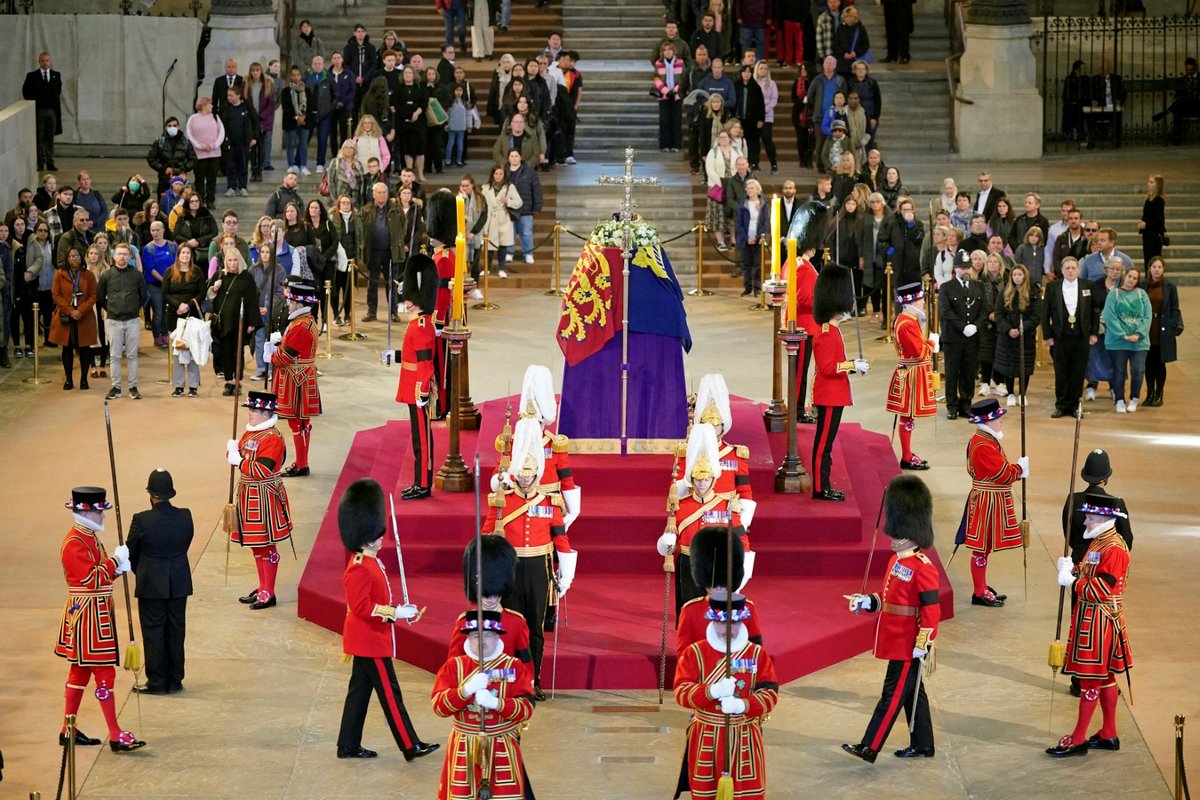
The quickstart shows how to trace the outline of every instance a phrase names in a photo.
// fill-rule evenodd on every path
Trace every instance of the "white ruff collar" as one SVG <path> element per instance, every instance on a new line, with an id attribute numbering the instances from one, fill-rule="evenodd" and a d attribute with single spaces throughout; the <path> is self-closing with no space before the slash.
<path id="1" fill-rule="evenodd" d="M 722 634 L 725 623 L 721 622 L 710 622 L 706 629 L 706 640 L 712 648 L 720 652 L 724 653 L 726 649 Z M 735 635 L 730 648 L 730 653 L 737 653 L 749 643 L 748 634 L 745 624 L 741 624 L 740 632 Z M 717 630 L 719 625 L 722 630 Z"/>
<path id="2" fill-rule="evenodd" d="M 277 415 L 273 415 L 263 422 L 257 425 L 247 423 L 246 428 L 247 432 L 259 432 L 270 428 L 275 427 L 278 419 Z"/>
<path id="3" fill-rule="evenodd" d="M 95 532 L 103 532 L 105 529 L 103 523 L 98 523 L 77 513 L 72 514 L 75 523 L 80 526 L 88 530 Z"/>
<path id="4" fill-rule="evenodd" d="M 1089 530 L 1085 530 L 1083 534 L 1083 538 L 1088 540 L 1093 539 L 1108 531 L 1115 529 L 1116 524 L 1115 519 L 1110 519 L 1096 527 Z"/>
<path id="5" fill-rule="evenodd" d="M 998 441 L 1003 439 L 1003 430 L 996 430 L 991 428 L 984 423 L 977 423 L 977 428 L 983 433 L 992 437 Z"/>
<path id="6" fill-rule="evenodd" d="M 307 307 L 303 307 L 289 313 L 288 318 L 289 320 L 293 320 L 302 315 L 311 313 L 311 309 Z"/>
<path id="7" fill-rule="evenodd" d="M 464 642 L 463 646 L 465 654 L 470 658 L 476 661 L 479 661 L 479 656 L 474 647 L 472 637 L 468 633 L 468 637 Z M 498 657 L 504 653 L 504 644 L 503 640 L 498 638 L 495 649 L 485 657 L 484 661 L 490 661 Z"/>

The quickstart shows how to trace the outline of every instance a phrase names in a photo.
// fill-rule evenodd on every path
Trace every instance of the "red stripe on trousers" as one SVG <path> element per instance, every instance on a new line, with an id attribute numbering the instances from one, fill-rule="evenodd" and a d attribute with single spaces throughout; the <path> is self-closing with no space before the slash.
<path id="1" fill-rule="evenodd" d="M 896 688 L 887 710 L 877 729 L 875 736 L 870 746 L 872 750 L 878 752 L 882 747 L 898 713 L 901 703 L 906 692 L 907 678 L 913 662 L 909 660 L 904 666 L 898 679 Z"/>
<path id="2" fill-rule="evenodd" d="M 413 742 L 409 740 L 397 699 L 392 692 L 391 681 L 381 658 L 372 658 L 379 674 L 382 693 L 393 721 L 405 745 L 405 749 L 411 749 L 415 746 Z"/>
<path id="3" fill-rule="evenodd" d="M 831 407 L 825 407 L 823 418 L 824 423 L 820 438 L 816 441 L 811 472 L 812 474 L 814 491 L 822 491 L 826 488 L 821 483 L 821 466 L 831 427 Z"/>

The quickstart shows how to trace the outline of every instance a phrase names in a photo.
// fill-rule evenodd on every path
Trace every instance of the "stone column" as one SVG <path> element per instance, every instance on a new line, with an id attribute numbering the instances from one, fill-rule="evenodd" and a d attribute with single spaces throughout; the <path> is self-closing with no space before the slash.
<path id="1" fill-rule="evenodd" d="M 965 51 L 960 62 L 960 95 L 973 103 L 955 103 L 956 127 L 959 153 L 963 158 L 993 161 L 1037 158 L 1042 155 L 1043 103 L 1038 89 L 1036 63 L 1030 44 L 1032 29 L 1027 0 L 971 0 L 966 21 Z"/>
<path id="2" fill-rule="evenodd" d="M 231 57 L 237 61 L 239 75 L 246 76 L 251 62 L 260 62 L 265 70 L 269 61 L 280 56 L 280 49 L 276 40 L 276 20 L 271 0 L 213 0 L 208 25 L 211 31 L 211 38 L 205 50 L 205 77 L 200 89 L 200 95 L 208 95 L 216 77 L 224 74 L 224 62 Z"/>

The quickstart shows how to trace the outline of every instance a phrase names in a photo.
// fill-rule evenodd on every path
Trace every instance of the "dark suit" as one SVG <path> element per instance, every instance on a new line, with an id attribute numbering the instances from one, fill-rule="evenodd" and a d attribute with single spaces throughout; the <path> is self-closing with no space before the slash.
<path id="1" fill-rule="evenodd" d="M 214 80 L 212 93 L 213 111 L 215 115 L 220 116 L 222 110 L 227 103 L 227 93 L 230 87 L 227 75 L 223 73 Z M 243 77 L 237 74 L 233 79 L 233 87 L 240 95 L 243 90 Z"/>
<path id="2" fill-rule="evenodd" d="M 53 70 L 48 70 L 50 80 L 46 80 L 42 69 L 37 69 L 26 74 L 22 90 L 23 99 L 35 102 L 36 118 L 37 158 L 39 170 L 54 164 L 54 136 L 62 134 L 61 101 L 62 83 L 61 74 Z"/>
<path id="3" fill-rule="evenodd" d="M 147 683 L 150 689 L 172 691 L 181 688 L 184 672 L 185 619 L 187 598 L 193 591 L 188 552 L 194 533 L 191 510 L 173 507 L 169 501 L 161 501 L 148 510 L 133 515 L 128 540 L 132 570 L 136 577 L 135 595 L 138 599 L 139 614 L 144 642 Z"/>
<path id="4" fill-rule="evenodd" d="M 1100 309 L 1093 301 L 1094 286 L 1088 281 L 1078 280 L 1078 296 L 1075 316 L 1068 314 L 1063 293 L 1065 279 L 1048 282 L 1045 289 L 1043 339 L 1053 340 L 1050 350 L 1054 365 L 1055 375 L 1056 408 L 1064 414 L 1071 415 L 1075 413 L 1082 391 L 1088 360 L 1091 336 L 1097 335 Z"/>
<path id="5" fill-rule="evenodd" d="M 982 208 L 980 206 L 980 198 L 978 193 L 973 201 L 972 208 L 975 213 L 982 213 L 987 220 L 991 220 L 995 214 L 996 209 L 999 199 L 1006 196 L 1004 191 L 993 185 Z"/>
<path id="6" fill-rule="evenodd" d="M 946 399 L 947 411 L 962 414 L 969 414 L 975 387 L 974 382 L 977 369 L 981 334 L 978 330 L 969 338 L 962 332 L 969 323 L 982 328 L 985 317 L 983 290 L 977 281 L 969 280 L 965 289 L 956 276 L 943 284 L 939 289 L 940 335 L 941 349 L 944 355 Z"/>
<path id="7" fill-rule="evenodd" d="M 1111 115 L 1112 133 L 1115 146 L 1119 148 L 1121 144 L 1122 106 L 1127 96 L 1122 77 L 1113 73 L 1106 75 L 1096 75 L 1091 77 L 1091 99 L 1092 105 L 1103 109 L 1112 108 Z M 1090 115 L 1093 126 L 1098 123 L 1108 121 L 1102 114 L 1093 113 Z M 1089 130 L 1089 147 L 1094 143 L 1094 131 Z M 1111 91 L 1111 104 L 1108 102 Z"/>

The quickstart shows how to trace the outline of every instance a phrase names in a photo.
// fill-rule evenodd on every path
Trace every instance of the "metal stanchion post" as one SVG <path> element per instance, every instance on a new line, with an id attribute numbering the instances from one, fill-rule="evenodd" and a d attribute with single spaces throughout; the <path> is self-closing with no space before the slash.
<path id="1" fill-rule="evenodd" d="M 356 262 L 352 260 L 348 265 L 349 318 L 350 332 L 340 336 L 341 340 L 352 341 L 360 341 L 369 338 L 364 334 L 358 333 L 356 327 L 355 302 L 355 288 L 357 276 Z"/>
<path id="2" fill-rule="evenodd" d="M 23 380 L 24 383 L 37 385 L 49 383 L 50 379 L 40 377 L 40 346 L 35 346 L 33 350 L 34 354 L 34 375 Z M 35 322 L 40 319 L 39 310 L 39 303 L 33 302 L 33 313 Z"/>
<path id="3" fill-rule="evenodd" d="M 560 222 L 556 221 L 553 231 L 554 241 L 554 251 L 552 275 L 552 284 L 550 289 L 543 294 L 548 296 L 562 296 L 562 292 L 559 287 L 560 286 L 561 266 L 561 236 L 562 226 Z"/>
<path id="4" fill-rule="evenodd" d="M 885 307 L 885 319 L 886 333 L 882 336 L 876 338 L 876 342 L 892 343 L 893 339 L 892 332 L 894 299 L 892 284 L 892 263 L 888 261 L 885 267 L 885 294 L 883 298 L 883 303 Z"/>
<path id="5" fill-rule="evenodd" d="M 340 358 L 344 355 L 340 353 L 334 353 L 332 349 L 332 327 L 329 322 L 330 316 L 330 299 L 332 286 L 332 282 L 328 280 L 324 282 L 325 293 L 324 298 L 324 311 L 322 316 L 326 329 L 326 347 L 324 353 L 319 353 L 317 357 L 328 359 L 333 359 Z"/>
<path id="6" fill-rule="evenodd" d="M 67 765 L 68 796 L 69 800 L 76 800 L 76 745 L 75 741 L 76 735 L 76 714 L 71 714 L 66 716 L 67 738 Z"/>
<path id="7" fill-rule="evenodd" d="M 482 238 L 483 274 L 482 288 L 483 296 L 482 302 L 473 305 L 471 309 L 480 310 L 493 310 L 499 308 L 499 306 L 490 302 L 489 287 L 489 269 L 490 263 L 489 244 L 490 244 L 488 235 L 484 233 Z"/>
<path id="8" fill-rule="evenodd" d="M 766 290 L 760 288 L 757 301 L 755 304 L 749 307 L 750 310 L 768 310 L 772 307 L 767 298 Z M 760 272 L 764 263 L 766 263 L 767 255 L 766 237 L 760 235 L 759 242 L 759 251 Z"/>
<path id="9" fill-rule="evenodd" d="M 701 297 L 713 295 L 712 291 L 704 289 L 703 282 L 703 253 L 704 235 L 707 228 L 702 220 L 693 228 L 696 232 L 696 265 L 697 285 L 695 289 L 689 290 L 688 295 Z"/>

